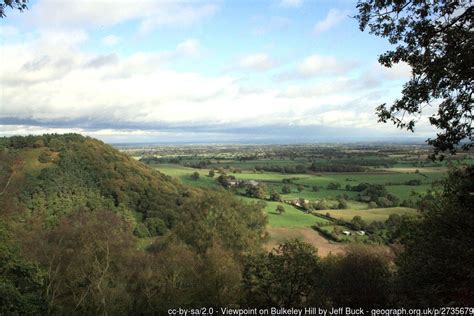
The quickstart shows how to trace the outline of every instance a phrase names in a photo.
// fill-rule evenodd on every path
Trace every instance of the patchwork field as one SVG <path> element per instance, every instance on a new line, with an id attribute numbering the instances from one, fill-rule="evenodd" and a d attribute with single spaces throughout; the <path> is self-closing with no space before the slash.
<path id="1" fill-rule="evenodd" d="M 267 248 L 271 248 L 286 239 L 299 238 L 315 245 L 322 255 L 344 251 L 344 246 L 329 239 L 345 242 L 381 242 L 388 240 L 386 221 L 391 214 L 417 216 L 416 205 L 418 198 L 447 175 L 449 164 L 457 165 L 474 162 L 470 155 L 441 162 L 432 162 L 426 159 L 428 152 L 424 148 L 413 146 L 373 147 L 316 146 L 312 145 L 278 146 L 267 145 L 217 146 L 166 147 L 135 150 L 129 150 L 129 154 L 154 167 L 165 174 L 178 179 L 185 184 L 201 188 L 218 189 L 227 189 L 246 201 L 264 200 L 270 238 Z M 258 196 L 251 195 L 248 184 L 252 179 L 260 192 Z M 224 177 L 234 184 L 225 187 L 217 181 L 218 177 Z M 359 215 L 363 222 L 354 227 L 353 218 Z M 361 225 L 371 225 L 375 220 L 380 226 L 366 227 L 355 229 Z M 357 189 L 360 185 L 369 186 L 368 192 Z M 280 206 L 285 210 L 281 215 L 275 210 Z M 368 198 L 372 194 L 383 194 L 365 200 L 363 194 Z M 295 205 L 294 201 L 303 201 L 304 205 Z M 214 176 L 208 176 L 212 169 Z M 279 197 L 274 200 L 275 193 Z"/>
<path id="2" fill-rule="evenodd" d="M 417 214 L 416 210 L 411 208 L 397 207 L 390 208 L 381 208 L 361 210 L 350 209 L 336 210 L 328 210 L 314 211 L 317 213 L 323 215 L 329 214 L 332 218 L 337 219 L 341 219 L 345 221 L 351 221 L 354 216 L 359 216 L 368 223 L 370 223 L 374 221 L 378 221 L 382 222 L 388 219 L 391 214 L 395 214 L 404 215 L 404 214 L 413 216 Z"/>
<path id="3" fill-rule="evenodd" d="M 268 222 L 269 226 L 274 227 L 299 228 L 305 227 L 307 228 L 317 224 L 328 224 L 329 221 L 311 214 L 307 214 L 293 206 L 279 202 L 273 202 L 267 201 L 265 209 L 268 217 Z M 275 211 L 278 205 L 284 206 L 285 212 L 280 215 Z M 256 199 L 244 198 L 242 199 L 249 201 L 256 201 Z"/>

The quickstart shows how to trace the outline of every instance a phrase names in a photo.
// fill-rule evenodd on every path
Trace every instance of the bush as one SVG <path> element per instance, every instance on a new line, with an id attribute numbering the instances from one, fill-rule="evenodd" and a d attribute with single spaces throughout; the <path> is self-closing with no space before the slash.
<path id="1" fill-rule="evenodd" d="M 44 151 L 46 152 L 41 153 L 38 158 L 39 162 L 43 163 L 47 163 L 52 161 L 53 160 L 50 152 Z"/>
<path id="2" fill-rule="evenodd" d="M 369 209 L 376 208 L 377 208 L 377 203 L 372 201 L 368 203 L 368 207 Z"/>
<path id="3" fill-rule="evenodd" d="M 281 205 L 278 205 L 276 208 L 276 213 L 280 215 L 284 213 L 285 212 L 285 208 Z"/>
<path id="4" fill-rule="evenodd" d="M 152 236 L 160 236 L 165 234 L 168 230 L 168 228 L 162 219 L 158 218 L 150 217 L 152 218 L 147 218 L 144 223 L 147 228 L 149 232 Z"/>
<path id="5" fill-rule="evenodd" d="M 291 193 L 291 189 L 290 186 L 286 185 L 285 184 L 282 188 L 282 193 L 285 194 Z"/>
<path id="6" fill-rule="evenodd" d="M 414 186 L 418 186 L 422 184 L 422 181 L 418 179 L 414 179 L 410 180 L 404 183 L 407 185 Z"/>
<path id="7" fill-rule="evenodd" d="M 338 202 L 337 208 L 340 209 L 346 209 L 348 205 L 347 206 L 347 201 L 344 199 L 339 199 Z"/>
<path id="8" fill-rule="evenodd" d="M 328 184 L 327 187 L 328 190 L 338 190 L 340 187 L 341 186 L 340 183 L 336 183 L 332 182 Z"/>
<path id="9" fill-rule="evenodd" d="M 281 201 L 281 197 L 280 194 L 274 191 L 272 192 L 271 192 L 270 196 L 270 200 L 273 201 L 279 201 L 277 202 Z"/>

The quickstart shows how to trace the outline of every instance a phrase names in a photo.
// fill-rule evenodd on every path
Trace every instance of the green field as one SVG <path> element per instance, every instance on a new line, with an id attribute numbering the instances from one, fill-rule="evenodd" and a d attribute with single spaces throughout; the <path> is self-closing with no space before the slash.
<path id="1" fill-rule="evenodd" d="M 335 220 L 351 221 L 355 216 L 359 216 L 368 224 L 376 221 L 384 223 L 391 214 L 417 215 L 416 209 L 405 207 L 369 208 L 369 203 L 358 201 L 359 193 L 348 188 L 363 183 L 384 186 L 387 192 L 397 197 L 402 205 L 413 205 L 420 195 L 430 190 L 434 184 L 446 176 L 448 163 L 433 163 L 417 155 L 412 154 L 411 149 L 401 149 L 400 153 L 387 155 L 376 151 L 365 150 L 357 151 L 347 151 L 342 147 L 294 147 L 289 148 L 248 146 L 240 147 L 226 147 L 220 148 L 203 146 L 199 148 L 163 148 L 163 155 L 156 155 L 160 160 L 150 165 L 169 176 L 179 179 L 183 183 L 195 187 L 215 189 L 223 188 L 215 179 L 222 173 L 242 181 L 254 180 L 264 185 L 266 192 L 265 211 L 268 217 L 268 227 L 271 237 L 270 244 L 293 236 L 299 236 L 319 247 L 326 247 L 328 251 L 333 251 L 333 245 L 323 242 L 324 238 L 310 228 L 316 225 L 328 233 L 332 233 L 336 224 Z M 327 209 L 307 212 L 285 203 L 269 201 L 271 192 L 278 192 L 283 201 L 287 200 L 306 199 L 312 207 L 317 207 L 319 202 L 325 202 Z M 353 164 L 365 166 L 364 170 L 357 172 L 346 172 L 342 170 L 330 172 L 314 172 L 309 169 L 305 169 L 299 173 L 295 172 L 302 166 L 306 168 L 313 164 L 334 168 L 340 166 L 337 161 L 349 167 Z M 369 235 L 361 236 L 354 232 L 350 237 L 339 233 L 337 238 L 348 242 L 357 241 L 367 241 Z M 246 196 L 246 187 L 234 187 L 229 190 L 248 202 L 257 200 Z M 337 209 L 340 198 L 347 202 L 346 209 Z M 282 205 L 286 211 L 282 214 L 277 214 L 275 210 L 278 205 Z M 286 168 L 293 168 L 291 172 L 276 171 L 270 168 Z M 327 189 L 330 183 L 339 183 L 339 189 Z M 199 172 L 199 179 L 193 180 L 190 175 Z M 282 190 L 284 186 L 290 187 L 290 192 L 284 194 Z M 216 177 L 212 178 L 207 175 L 213 168 Z M 417 180 L 419 185 L 407 185 L 411 180 Z M 329 215 L 331 219 L 326 219 L 316 215 Z M 464 162 L 469 163 L 472 159 L 467 156 Z M 339 228 L 350 231 L 348 227 L 342 226 Z M 379 164 L 387 162 L 391 167 Z M 240 159 L 249 156 L 255 158 L 249 159 Z"/>
<path id="2" fill-rule="evenodd" d="M 295 208 L 293 206 L 278 202 L 266 202 L 267 206 L 264 208 L 267 213 L 269 226 L 274 227 L 285 227 L 289 228 L 310 227 L 316 224 L 328 224 L 329 221 L 311 214 L 307 214 L 304 212 Z M 276 213 L 275 210 L 279 204 L 285 208 L 285 212 L 281 215 Z M 242 197 L 246 201 L 259 201 L 256 199 Z"/>
<path id="3" fill-rule="evenodd" d="M 329 214 L 332 218 L 337 219 L 341 219 L 345 221 L 351 221 L 354 216 L 359 216 L 368 223 L 375 221 L 380 221 L 382 222 L 388 219 L 389 215 L 393 214 L 397 214 L 401 215 L 405 214 L 410 215 L 415 215 L 418 213 L 415 209 L 400 207 L 394 207 L 390 208 L 381 208 L 361 210 L 350 209 L 338 210 L 328 210 L 314 211 L 317 213 L 323 215 Z"/>
<path id="4" fill-rule="evenodd" d="M 393 185 L 385 185 L 388 191 L 403 200 L 412 198 L 413 192 L 418 193 L 426 192 L 431 187 L 431 183 L 442 178 L 444 173 L 435 172 L 427 173 L 426 177 L 419 174 L 395 173 L 385 173 L 381 172 L 374 174 L 328 174 L 322 175 L 294 174 L 288 175 L 269 172 L 260 173 L 246 172 L 240 173 L 227 173 L 234 176 L 239 180 L 254 180 L 262 182 L 266 184 L 269 190 L 273 190 L 281 194 L 283 198 L 289 199 L 296 198 L 302 198 L 311 200 L 330 199 L 335 199 L 340 195 L 345 194 L 350 198 L 356 198 L 357 192 L 344 190 L 346 185 L 356 185 L 360 183 L 382 184 L 393 183 Z M 170 176 L 178 178 L 185 184 L 198 187 L 217 188 L 219 186 L 214 179 L 207 176 L 210 169 L 198 169 L 172 164 L 160 164 L 154 166 L 160 171 Z M 292 193 L 282 195 L 283 179 L 289 179 L 291 178 L 297 178 L 297 180 L 293 180 L 293 184 L 289 184 Z M 423 184 L 419 186 L 413 186 L 401 184 L 413 179 L 421 179 Z M 330 182 L 341 183 L 341 188 L 337 190 L 328 190 L 326 187 Z M 197 172 L 201 175 L 198 180 L 191 179 L 192 172 Z M 301 184 L 305 187 L 302 192 L 297 192 L 297 184 Z M 316 192 L 312 191 L 312 186 L 318 186 L 320 191 Z"/>
<path id="5" fill-rule="evenodd" d="M 317 200 L 326 199 L 329 203 L 339 195 L 345 194 L 350 198 L 357 197 L 357 192 L 342 190 L 328 190 L 323 186 L 331 182 L 337 182 L 354 185 L 360 182 L 382 183 L 388 179 L 400 181 L 406 181 L 420 175 L 390 173 L 388 177 L 384 173 L 364 175 L 344 174 L 332 174 L 321 176 L 304 174 L 288 175 L 267 172 L 263 173 L 244 172 L 240 173 L 230 173 L 240 180 L 253 180 L 260 181 L 266 184 L 269 191 L 274 190 L 281 193 L 282 179 L 299 178 L 293 182 L 306 185 L 302 192 L 298 192 L 295 184 L 289 184 L 293 191 L 288 194 L 281 194 L 283 199 L 303 198 L 310 200 Z M 269 227 L 309 227 L 319 223 L 328 224 L 328 221 L 304 212 L 284 203 L 267 201 L 266 211 L 268 215 Z M 387 208 L 368 209 L 367 203 L 348 200 L 348 209 L 340 210 L 322 210 L 316 212 L 324 215 L 328 213 L 334 218 L 349 221 L 355 216 L 360 216 L 368 223 L 375 221 L 384 221 L 392 214 L 415 214 L 413 209 L 399 207 Z M 170 176 L 180 179 L 183 183 L 197 187 L 216 188 L 220 187 L 214 178 L 208 177 L 209 169 L 196 169 L 173 164 L 161 164 L 155 166 L 158 170 Z M 402 200 L 410 198 L 413 191 L 420 193 L 424 192 L 430 188 L 429 183 L 419 186 L 397 185 L 387 186 L 387 190 L 397 196 Z M 285 213 L 281 215 L 275 213 L 276 205 L 284 205 Z M 320 191 L 313 192 L 309 185 L 320 185 Z M 191 179 L 191 174 L 198 171 L 200 178 L 196 180 Z M 241 197 L 246 200 L 256 201 L 256 199 Z"/>
<path id="6" fill-rule="evenodd" d="M 192 186 L 204 188 L 218 188 L 220 187 L 216 182 L 214 178 L 208 177 L 209 170 L 205 169 L 196 169 L 182 166 L 173 164 L 165 165 L 167 164 L 161 164 L 155 167 L 161 172 L 172 177 L 177 178 L 183 183 Z M 200 175 L 199 179 L 195 180 L 191 179 L 191 174 L 197 171 Z"/>

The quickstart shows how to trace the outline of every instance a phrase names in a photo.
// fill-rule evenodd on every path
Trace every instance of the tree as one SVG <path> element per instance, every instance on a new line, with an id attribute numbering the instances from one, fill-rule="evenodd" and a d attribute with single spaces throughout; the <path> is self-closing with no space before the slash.
<path id="1" fill-rule="evenodd" d="M 200 176 L 198 172 L 195 172 L 191 174 L 191 179 L 196 181 L 197 180 L 198 180 Z"/>
<path id="2" fill-rule="evenodd" d="M 472 127 L 473 82 L 472 75 L 472 57 L 474 53 L 474 8 L 470 1 L 459 1 L 359 0 L 357 4 L 358 13 L 355 17 L 359 23 L 359 28 L 363 31 L 368 27 L 369 33 L 388 39 L 396 48 L 379 56 L 379 63 L 388 68 L 400 62 L 406 62 L 412 69 L 412 78 L 404 85 L 401 98 L 396 100 L 389 108 L 385 103 L 377 107 L 377 113 L 381 122 L 391 121 L 400 128 L 414 131 L 416 121 L 427 106 L 437 107 L 437 112 L 429 118 L 430 123 L 438 129 L 437 137 L 426 141 L 435 148 L 433 158 L 441 152 L 456 153 L 456 148 L 463 140 L 468 139 L 462 148 L 467 150 L 473 146 Z"/>
<path id="3" fill-rule="evenodd" d="M 346 209 L 348 207 L 347 202 L 345 199 L 338 199 L 338 203 L 337 208 L 340 209 Z"/>
<path id="4" fill-rule="evenodd" d="M 282 192 L 283 194 L 287 194 L 291 193 L 291 187 L 287 185 L 284 185 L 282 188 Z"/>
<path id="5" fill-rule="evenodd" d="M 228 188 L 232 185 L 230 185 L 230 180 L 228 176 L 224 174 L 222 174 L 217 177 L 216 181 L 220 184 L 225 188 L 227 189 Z"/>
<path id="6" fill-rule="evenodd" d="M 321 266 L 320 261 L 316 254 L 316 250 L 310 245 L 295 239 L 284 243 L 269 253 L 263 253 L 256 255 L 247 257 L 244 268 L 243 279 L 244 298 L 246 306 L 259 307 L 268 307 L 272 306 L 279 307 L 296 307 L 308 305 L 312 303 L 316 304 L 318 302 L 309 302 L 308 299 L 313 293 L 317 292 L 317 286 L 321 276 Z M 315 298 L 320 296 L 314 295 Z"/>
<path id="7" fill-rule="evenodd" d="M 276 213 L 280 215 L 281 215 L 285 212 L 285 208 L 281 205 L 278 205 L 276 208 Z"/>
<path id="8" fill-rule="evenodd" d="M 12 9 L 16 9 L 20 11 L 23 11 L 27 9 L 27 6 L 28 0 L 3 0 L 1 4 L 0 2 L 0 18 L 2 18 L 6 17 L 5 11 L 7 7 L 10 7 Z"/>
<path id="9" fill-rule="evenodd" d="M 131 235 L 130 224 L 111 211 L 101 211 L 77 211 L 63 218 L 59 224 L 53 230 L 45 230 L 40 223 L 29 223 L 22 234 L 22 243 L 24 255 L 38 262 L 45 269 L 47 279 L 45 292 L 50 314 L 122 314 L 127 302 L 130 298 L 126 290 L 127 283 L 126 274 L 129 267 L 129 263 L 136 249 L 135 240 Z"/>
<path id="10" fill-rule="evenodd" d="M 330 297 L 335 306 L 360 307 L 365 309 L 384 307 L 388 305 L 389 294 L 392 287 L 392 274 L 390 270 L 390 263 L 387 257 L 386 252 L 383 248 L 377 248 L 372 245 L 353 244 L 347 248 L 346 254 L 335 256 L 327 256 L 323 262 L 324 282 L 325 294 Z"/>
<path id="11" fill-rule="evenodd" d="M 266 198 L 266 186 L 262 184 L 257 184 L 259 185 L 247 185 L 246 191 L 246 195 L 249 197 L 257 198 L 263 200 Z"/>
<path id="12" fill-rule="evenodd" d="M 209 170 L 208 176 L 212 178 L 215 176 L 215 171 L 211 169 L 212 170 Z"/>
<path id="13" fill-rule="evenodd" d="M 45 289 L 45 273 L 35 264 L 28 261 L 20 255 L 20 250 L 14 241 L 11 233 L 4 221 L 0 221 L 0 314 L 5 315 L 46 314 L 47 308 L 46 302 L 42 294 Z"/>
<path id="14" fill-rule="evenodd" d="M 355 230 L 359 230 L 366 229 L 367 225 L 367 223 L 359 216 L 354 216 L 352 220 L 351 219 L 351 224 L 352 224 Z"/>
<path id="15" fill-rule="evenodd" d="M 404 295 L 406 303 L 428 306 L 451 304 L 451 306 L 460 306 L 474 302 L 474 237 L 474 197 L 473 193 L 474 181 L 474 166 L 463 169 L 457 169 L 451 170 L 448 178 L 444 181 L 442 190 L 437 189 L 434 193 L 426 196 L 421 202 L 422 221 L 413 221 L 403 229 L 402 242 L 406 250 L 398 258 L 399 271 L 398 278 L 400 293 Z"/>
<path id="16" fill-rule="evenodd" d="M 341 186 L 340 183 L 336 183 L 332 182 L 328 184 L 327 187 L 328 190 L 338 190 L 340 187 Z"/>
<path id="17" fill-rule="evenodd" d="M 274 191 L 272 191 L 270 195 L 270 199 L 271 201 L 275 201 L 279 202 L 281 201 L 281 197 L 279 193 Z"/>

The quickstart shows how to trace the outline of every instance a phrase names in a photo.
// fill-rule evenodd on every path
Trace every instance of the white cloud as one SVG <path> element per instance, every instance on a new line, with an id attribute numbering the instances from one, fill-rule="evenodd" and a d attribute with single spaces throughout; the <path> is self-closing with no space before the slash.
<path id="1" fill-rule="evenodd" d="M 251 19 L 251 24 L 253 25 L 251 30 L 252 34 L 257 35 L 264 35 L 268 33 L 277 32 L 281 32 L 286 31 L 293 21 L 287 17 L 279 16 L 273 16 L 269 17 L 265 16 L 259 16 Z"/>
<path id="2" fill-rule="evenodd" d="M 120 43 L 121 41 L 120 37 L 113 35 L 108 35 L 102 39 L 102 44 L 108 46 L 114 46 Z"/>
<path id="3" fill-rule="evenodd" d="M 303 0 L 281 0 L 280 2 L 280 6 L 285 7 L 298 7 L 302 5 Z"/>
<path id="4" fill-rule="evenodd" d="M 233 127 L 278 124 L 309 126 L 316 124 L 328 124 L 337 127 L 374 125 L 373 107 L 366 105 L 384 103 L 379 98 L 370 100 L 365 89 L 346 89 L 351 80 L 343 77 L 321 83 L 315 87 L 291 86 L 284 90 L 249 86 L 247 82 L 242 83 L 233 75 L 206 76 L 198 73 L 177 71 L 162 65 L 176 58 L 186 58 L 200 51 L 201 47 L 197 39 L 186 39 L 169 51 L 137 52 L 129 56 L 94 54 L 82 48 L 87 46 L 87 34 L 80 32 L 41 32 L 38 37 L 17 43 L 5 44 L 1 46 L 2 59 L 11 61 L 0 65 L 0 118 L 4 128 L 10 119 L 12 124 L 18 124 L 18 120 L 33 120 L 38 123 L 58 122 L 64 126 L 73 121 L 71 127 L 54 129 L 29 126 L 17 126 L 18 131 L 26 133 L 43 131 L 76 131 L 99 137 L 123 137 L 137 135 L 141 137 L 169 137 L 170 135 L 146 131 L 156 126 L 170 125 L 193 126 L 210 126 L 222 124 Z M 340 71 L 340 62 L 333 58 L 312 55 L 301 63 L 301 75 L 311 76 L 321 73 L 334 73 Z M 276 65 L 267 54 L 260 53 L 242 57 L 239 66 L 256 71 L 267 70 Z M 0 134 L 9 135 L 15 132 L 0 127 Z M 360 99 L 361 109 L 354 110 L 354 100 Z M 80 122 L 98 131 L 86 130 Z M 341 116 L 345 120 L 337 120 L 333 118 Z M 131 126 L 124 129 L 119 126 Z"/>
<path id="5" fill-rule="evenodd" d="M 272 61 L 268 55 L 264 53 L 255 53 L 257 54 L 253 54 L 245 56 L 241 58 L 239 64 L 241 68 L 249 70 L 258 71 L 265 71 L 269 70 L 275 66 L 277 64 L 273 61 Z"/>
<path id="6" fill-rule="evenodd" d="M 412 70 L 410 66 L 406 63 L 402 62 L 395 64 L 392 67 L 388 68 L 383 66 L 379 64 L 377 64 L 378 71 L 382 73 L 384 77 L 391 80 L 406 79 L 410 78 Z"/>
<path id="7" fill-rule="evenodd" d="M 176 1 L 162 0 L 143 0 L 139 1 L 131 0 L 100 0 L 96 1 L 88 0 L 69 0 L 65 1 L 49 0 L 40 0 L 35 4 L 31 6 L 29 13 L 29 17 L 24 19 L 28 24 L 31 20 L 34 25 L 42 27 L 54 27 L 91 28 L 99 26 L 112 26 L 125 22 L 135 20 L 139 21 L 139 27 L 141 32 L 148 32 L 159 26 L 177 26 L 190 25 L 214 14 L 217 10 L 219 6 L 219 1 L 215 0 L 180 0 Z"/>
<path id="8" fill-rule="evenodd" d="M 319 34 L 329 30 L 330 29 L 344 20 L 348 16 L 349 12 L 350 11 L 342 11 L 335 9 L 331 9 L 323 20 L 320 21 L 315 24 L 314 29 L 315 34 Z"/>
<path id="9" fill-rule="evenodd" d="M 17 35 L 18 34 L 18 30 L 14 27 L 9 25 L 0 25 L 0 36 L 1 38 L 5 38 Z"/>
<path id="10" fill-rule="evenodd" d="M 202 48 L 199 41 L 196 39 L 187 39 L 177 45 L 176 50 L 177 53 L 183 56 L 192 57 L 199 57 L 201 54 L 203 49 Z"/>
<path id="11" fill-rule="evenodd" d="M 357 61 L 345 60 L 340 60 L 333 56 L 315 54 L 305 58 L 304 60 L 297 64 L 294 70 L 276 75 L 274 80 L 281 81 L 299 79 L 304 79 L 313 77 L 339 75 L 348 73 L 358 65 Z"/>

